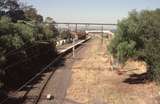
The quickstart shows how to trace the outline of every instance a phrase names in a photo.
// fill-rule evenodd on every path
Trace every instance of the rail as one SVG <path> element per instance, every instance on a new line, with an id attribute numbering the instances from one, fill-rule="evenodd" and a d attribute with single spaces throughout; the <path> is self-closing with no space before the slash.
<path id="1" fill-rule="evenodd" d="M 52 65 L 60 59 L 62 55 L 63 55 L 67 52 L 71 50 L 72 48 L 76 47 L 89 40 L 90 39 L 92 38 L 90 37 L 88 37 L 88 38 L 77 43 L 72 45 L 72 46 L 69 47 L 61 51 L 60 52 L 58 56 L 55 58 L 57 59 L 55 59 L 49 64 L 38 73 L 33 77 L 29 80 L 23 85 L 14 92 L 14 94 L 19 93 L 17 92 L 22 90 L 31 83 L 39 76 L 52 66 Z M 42 94 L 45 87 L 50 79 L 54 72 L 53 70 L 52 72 L 49 76 L 49 77 L 44 85 L 41 90 L 37 98 L 38 99 L 36 99 L 34 104 L 37 104 L 41 96 L 41 94 Z M 9 96 L 8 97 L 4 99 L 4 100 L 0 102 L 0 104 L 4 104 L 10 99 L 8 98 L 12 98 Z"/>

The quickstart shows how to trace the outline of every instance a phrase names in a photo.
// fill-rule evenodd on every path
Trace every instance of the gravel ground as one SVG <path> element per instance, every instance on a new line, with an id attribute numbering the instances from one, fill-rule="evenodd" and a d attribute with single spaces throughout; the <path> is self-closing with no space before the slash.
<path id="1" fill-rule="evenodd" d="M 102 42 L 99 38 L 95 38 L 84 44 L 83 43 L 84 47 L 79 47 L 76 54 L 74 58 L 69 58 L 71 54 L 66 56 L 63 60 L 59 66 L 55 71 L 54 75 L 53 75 L 40 99 L 39 104 L 160 104 L 158 101 L 160 98 L 158 95 L 158 88 L 154 82 L 148 82 L 142 81 L 140 77 L 146 72 L 146 68 L 145 63 L 141 62 L 133 61 L 132 60 L 128 61 L 124 69 L 120 69 L 121 72 L 116 71 L 111 69 L 110 56 L 107 51 L 106 46 L 108 43 L 106 40 Z M 31 91 L 27 94 L 28 99 L 26 100 L 25 104 L 32 104 L 38 93 L 40 86 L 42 86 L 47 77 L 50 73 L 50 70 L 41 76 L 34 85 Z M 52 100 L 47 100 L 46 97 L 47 93 L 52 95 Z M 23 91 L 19 93 L 24 93 Z"/>
<path id="2" fill-rule="evenodd" d="M 126 67 L 125 65 L 124 69 L 120 69 L 121 72 L 111 70 L 110 57 L 107 51 L 106 46 L 107 42 L 105 41 L 102 43 L 100 39 L 94 39 L 89 46 L 90 47 L 86 49 L 81 56 L 78 61 L 75 61 L 72 67 L 72 72 L 71 83 L 67 91 L 67 94 L 64 100 L 63 104 L 159 104 L 157 98 L 159 98 L 158 93 L 157 95 L 158 89 L 154 82 L 143 82 L 139 77 L 143 75 L 144 74 L 146 70 L 145 63 L 141 62 L 131 61 L 127 62 Z"/>
<path id="3" fill-rule="evenodd" d="M 71 70 L 73 64 L 76 59 L 77 61 L 77 59 L 72 57 L 72 54 L 69 54 L 60 60 L 59 64 L 55 71 L 53 76 L 52 76 L 50 81 L 48 83 L 44 91 L 38 104 L 62 104 L 64 99 L 65 98 L 67 89 L 70 83 L 72 73 Z M 24 103 L 25 104 L 33 104 L 34 101 L 38 93 L 41 86 L 43 86 L 45 81 L 48 77 L 48 76 L 51 72 L 52 71 L 47 71 L 49 72 L 44 73 L 38 83 L 34 85 L 32 90 L 27 94 L 27 98 Z M 88 42 L 84 44 L 84 47 L 79 47 L 74 51 L 76 51 L 75 55 L 77 56 L 82 55 L 83 51 L 88 47 L 86 47 Z M 47 94 L 51 94 L 52 95 L 52 99 L 51 100 L 47 100 L 46 98 Z"/>

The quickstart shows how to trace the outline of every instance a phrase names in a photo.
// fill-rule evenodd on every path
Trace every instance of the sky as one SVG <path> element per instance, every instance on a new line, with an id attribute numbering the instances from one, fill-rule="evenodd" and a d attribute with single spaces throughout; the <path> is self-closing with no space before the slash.
<path id="1" fill-rule="evenodd" d="M 53 18 L 56 22 L 80 22 L 99 23 L 117 23 L 117 20 L 120 20 L 128 15 L 128 12 L 134 9 L 135 9 L 138 11 L 145 9 L 154 10 L 152 9 L 160 8 L 160 0 L 24 0 L 28 5 L 32 5 L 39 11 L 37 12 L 45 17 L 47 17 L 48 16 Z"/>

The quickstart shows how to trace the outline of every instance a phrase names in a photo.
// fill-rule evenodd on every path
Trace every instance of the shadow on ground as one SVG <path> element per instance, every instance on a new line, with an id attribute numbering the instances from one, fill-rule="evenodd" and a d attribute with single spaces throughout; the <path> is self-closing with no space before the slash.
<path id="1" fill-rule="evenodd" d="M 9 97 L 6 96 L 7 93 L 3 93 L 3 98 L 0 100 L 4 99 L 3 100 L 7 98 L 7 101 L 3 104 L 22 104 L 24 102 L 27 95 L 31 89 L 35 89 L 34 88 L 33 86 L 38 83 L 39 83 L 44 79 L 42 79 L 45 73 L 47 73 L 53 71 L 55 72 L 58 68 L 59 67 L 61 67 L 65 65 L 65 59 L 66 58 L 62 57 L 51 66 L 50 67 L 50 68 L 46 70 L 43 74 L 39 75 L 36 79 L 21 90 L 21 91 L 25 91 L 26 92 L 24 96 L 22 97 L 14 97 L 14 95 Z M 16 85 L 17 88 L 24 84 L 25 83 L 18 83 L 18 85 Z M 32 72 L 32 75 L 35 75 L 35 73 L 33 74 Z M 42 70 L 44 68 L 43 66 Z M 14 87 L 13 87 L 14 89 L 16 88 Z"/>
<path id="2" fill-rule="evenodd" d="M 45 48 L 40 50 L 45 52 L 42 52 L 43 55 L 38 55 L 41 57 L 31 59 L 31 61 L 16 66 L 12 69 L 7 71 L 8 75 L 7 76 L 7 85 L 8 89 L 6 90 L 15 90 L 21 86 L 27 81 L 37 74 L 39 72 L 50 63 L 57 57 L 58 53 L 55 53 L 55 50 L 48 50 L 48 52 L 47 53 Z M 38 76 L 34 81 L 24 88 L 21 90 L 27 92 L 24 97 L 8 97 L 9 99 L 4 103 L 2 104 L 21 104 L 23 103 L 25 99 L 27 94 L 28 94 L 31 89 L 34 89 L 34 87 L 32 87 L 38 83 L 39 83 L 43 80 L 44 74 L 42 74 Z M 67 54 L 72 51 L 72 49 L 68 51 L 58 60 L 43 73 L 45 73 L 53 71 L 55 72 L 57 69 L 61 69 L 58 67 L 62 67 L 65 66 L 66 59 L 71 56 Z M 79 54 L 78 51 L 83 47 L 78 47 L 81 45 L 79 45 L 75 47 L 79 49 L 76 49 L 77 56 Z M 0 102 L 2 101 L 0 96 Z M 5 97 L 6 98 L 1 98 L 3 99 L 7 98 Z M 35 95 L 34 99 L 36 97 Z"/>
<path id="3" fill-rule="evenodd" d="M 58 56 L 58 53 L 55 52 L 55 50 L 44 50 L 47 52 L 42 52 L 42 54 L 37 57 L 33 58 L 27 62 L 22 63 L 15 66 L 6 71 L 6 78 L 5 87 L 2 91 L 0 88 L 0 103 L 7 98 L 7 101 L 4 103 L 2 104 L 22 104 L 24 101 L 25 97 L 21 98 L 17 97 L 13 97 L 14 95 L 15 94 L 8 96 L 8 92 L 12 91 L 13 92 L 15 91 L 26 83 L 26 81 L 30 80 L 33 77 L 39 72 L 41 71 L 50 63 Z M 49 67 L 44 73 L 40 75 L 25 87 L 20 91 L 22 91 L 26 92 L 25 95 L 27 95 L 32 88 L 33 90 L 33 86 L 38 83 L 39 83 L 43 80 L 44 74 L 49 72 L 54 71 L 55 72 L 58 67 L 61 67 L 65 65 L 65 59 L 63 55 L 62 57 Z"/>
<path id="4" fill-rule="evenodd" d="M 130 78 L 128 78 L 123 81 L 124 83 L 133 84 L 144 84 L 148 82 L 149 80 L 147 71 L 146 73 L 138 74 L 132 74 L 128 77 Z"/>

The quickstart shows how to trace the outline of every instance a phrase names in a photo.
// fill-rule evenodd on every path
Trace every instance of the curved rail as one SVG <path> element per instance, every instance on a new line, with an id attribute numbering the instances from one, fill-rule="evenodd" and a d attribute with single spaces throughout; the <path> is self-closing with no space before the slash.
<path id="1" fill-rule="evenodd" d="M 38 104 L 39 101 L 41 97 L 43 92 L 44 92 L 45 88 L 50 80 L 54 73 L 54 71 L 53 69 L 46 81 L 39 93 L 38 96 L 35 100 L 33 104 Z M 74 47 L 76 47 L 82 44 L 90 39 L 90 37 L 85 40 L 83 40 L 65 49 L 61 51 L 60 52 L 60 57 L 58 59 L 65 53 L 70 50 Z"/>
<path id="2" fill-rule="evenodd" d="M 72 50 L 73 47 L 76 47 L 89 40 L 90 39 L 92 38 L 90 37 L 88 37 L 88 38 L 77 43 L 65 49 L 60 51 L 58 56 L 55 58 L 57 59 L 55 59 L 44 68 L 42 70 L 29 80 L 23 85 L 19 88 L 18 88 L 14 94 L 18 93 L 17 92 L 22 90 L 31 83 L 39 76 L 42 74 L 48 69 L 56 62 L 60 59 L 63 55 Z M 42 93 L 43 93 L 44 88 L 46 87 L 48 82 L 52 76 L 54 72 L 54 69 L 50 74 L 42 88 L 39 93 L 37 98 L 35 99 L 34 104 L 37 104 L 40 98 Z M 7 98 L 0 102 L 0 104 L 4 104 L 9 100 L 10 96 L 7 97 Z"/>

